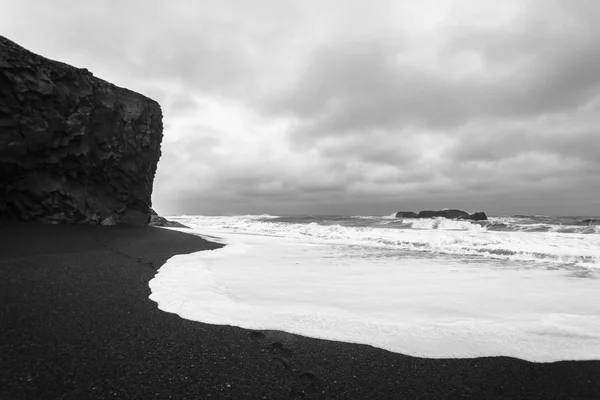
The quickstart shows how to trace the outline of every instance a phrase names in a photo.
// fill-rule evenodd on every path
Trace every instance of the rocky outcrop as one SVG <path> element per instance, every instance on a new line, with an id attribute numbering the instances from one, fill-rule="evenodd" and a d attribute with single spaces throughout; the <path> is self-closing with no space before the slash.
<path id="1" fill-rule="evenodd" d="M 144 224 L 149 220 L 153 180 L 159 159 L 162 136 L 162 113 L 158 103 L 137 93 L 121 88 L 95 77 L 89 71 L 41 57 L 0 36 L 0 217 L 7 219 L 36 220 L 52 223 L 78 223 L 107 224 L 123 223 Z"/>
<path id="2" fill-rule="evenodd" d="M 171 221 L 159 215 L 152 209 L 150 211 L 150 219 L 148 224 L 152 226 L 165 227 L 185 228 L 189 228 L 189 227 L 185 225 L 175 221 Z"/>
<path id="3" fill-rule="evenodd" d="M 488 220 L 487 215 L 483 212 L 478 212 L 471 214 L 469 219 L 477 221 L 486 220 Z"/>
<path id="4" fill-rule="evenodd" d="M 441 217 L 451 219 L 461 219 L 478 221 L 483 220 L 487 220 L 487 215 L 483 212 L 478 212 L 471 214 L 467 212 L 461 210 L 455 209 L 444 209 L 435 211 L 429 210 L 421 211 L 417 214 L 413 212 L 407 212 L 405 211 L 396 213 L 396 218 L 434 218 Z"/>
<path id="5" fill-rule="evenodd" d="M 451 219 L 469 219 L 470 214 L 464 211 L 455 209 L 446 209 L 442 210 L 432 211 L 428 210 L 419 212 L 417 218 L 430 218 L 441 217 Z"/>
<path id="6" fill-rule="evenodd" d="M 395 216 L 397 218 L 417 218 L 417 214 L 413 212 L 409 211 L 400 211 L 402 212 L 397 212 Z"/>

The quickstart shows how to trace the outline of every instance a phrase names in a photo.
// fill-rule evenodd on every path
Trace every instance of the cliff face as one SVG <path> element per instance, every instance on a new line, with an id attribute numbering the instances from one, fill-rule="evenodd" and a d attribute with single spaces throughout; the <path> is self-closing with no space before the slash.
<path id="1" fill-rule="evenodd" d="M 36 220 L 52 223 L 147 223 L 150 213 L 152 186 L 160 154 L 160 145 L 162 138 L 162 116 L 159 104 L 151 99 L 101 80 L 85 69 L 80 69 L 36 55 L 0 36 L 0 217 L 7 219 Z"/>

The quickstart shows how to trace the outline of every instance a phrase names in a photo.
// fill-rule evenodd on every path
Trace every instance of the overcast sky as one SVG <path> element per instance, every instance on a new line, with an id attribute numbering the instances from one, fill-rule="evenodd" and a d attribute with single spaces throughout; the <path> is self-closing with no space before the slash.
<path id="1" fill-rule="evenodd" d="M 217 0 L 213 1 L 43 0 L 0 0 L 0 33 L 36 53 L 92 71 L 96 76 L 152 97 L 162 105 L 165 126 L 162 156 L 155 182 L 153 200 L 159 214 L 390 214 L 394 211 L 449 207 L 498 214 L 529 213 L 567 215 L 600 215 L 600 1 L 594 0 L 454 0 L 385 1 L 369 0 Z"/>

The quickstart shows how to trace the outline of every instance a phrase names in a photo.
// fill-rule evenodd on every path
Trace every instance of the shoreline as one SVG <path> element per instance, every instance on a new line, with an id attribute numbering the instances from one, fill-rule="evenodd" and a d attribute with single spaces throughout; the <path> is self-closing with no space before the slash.
<path id="1" fill-rule="evenodd" d="M 247 399 L 339 398 L 348 399 L 450 399 L 454 398 L 491 399 L 515 398 L 524 399 L 600 399 L 600 361 L 564 361 L 540 364 L 504 357 L 465 359 L 423 359 L 390 352 L 369 346 L 310 338 L 278 331 L 255 331 L 229 326 L 198 323 L 160 310 L 150 298 L 148 282 L 171 256 L 222 247 L 198 236 L 173 230 L 150 227 L 111 227 L 72 225 L 44 225 L 33 223 L 0 223 L 0 295 L 2 299 L 0 318 L 0 399 L 58 398 L 63 399 L 139 398 L 144 399 Z"/>

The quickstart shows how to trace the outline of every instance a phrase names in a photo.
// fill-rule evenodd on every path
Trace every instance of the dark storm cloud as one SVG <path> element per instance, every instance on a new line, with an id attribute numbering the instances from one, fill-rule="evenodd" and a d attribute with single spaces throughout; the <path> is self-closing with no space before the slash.
<path id="1" fill-rule="evenodd" d="M 469 146 L 465 146 L 457 143 L 453 149 L 447 154 L 458 160 L 467 161 L 497 161 L 508 157 L 516 157 L 523 154 L 532 153 L 550 154 L 559 157 L 575 158 L 585 162 L 594 163 L 600 166 L 600 128 L 590 131 L 546 133 L 541 133 L 536 131 L 508 130 L 496 135 L 469 134 L 462 138 Z"/>
<path id="2" fill-rule="evenodd" d="M 510 73 L 487 86 L 482 86 L 481 91 L 490 90 L 490 95 L 487 99 L 481 92 L 478 97 L 481 107 L 478 112 L 490 115 L 509 116 L 523 116 L 550 113 L 573 108 L 590 100 L 600 94 L 600 48 L 596 45 L 600 40 L 600 32 L 595 26 L 599 8 L 595 12 L 583 13 L 575 7 L 564 7 L 560 8 L 555 6 L 552 10 L 555 14 L 532 13 L 520 26 L 513 27 L 509 30 L 482 28 L 463 31 L 448 46 L 448 52 L 472 51 L 480 55 L 491 70 L 498 69 L 508 69 Z"/>
<path id="3" fill-rule="evenodd" d="M 309 65 L 296 84 L 288 93 L 273 101 L 273 109 L 300 117 L 305 122 L 296 133 L 298 141 L 313 141 L 328 135 L 340 135 L 373 129 L 395 129 L 418 124 L 440 129 L 451 129 L 475 118 L 521 118 L 573 109 L 598 96 L 600 92 L 600 31 L 596 26 L 598 12 L 582 12 L 572 3 L 561 3 L 564 7 L 549 7 L 546 14 L 533 7 L 511 26 L 469 28 L 445 27 L 447 39 L 437 55 L 440 68 L 432 69 L 417 65 L 403 64 L 399 61 L 406 47 L 404 37 L 393 41 L 335 43 L 314 51 Z M 467 55 L 481 60 L 480 70 L 459 78 L 443 67 L 462 55 Z"/>
<path id="4" fill-rule="evenodd" d="M 341 141 L 337 138 L 334 140 L 323 140 L 318 147 L 320 154 L 328 159 L 339 160 L 345 163 L 351 160 L 359 160 L 367 163 L 389 165 L 403 167 L 410 163 L 415 162 L 419 157 L 418 152 L 414 151 L 416 145 L 413 140 L 403 138 L 401 134 L 396 136 L 388 134 L 390 132 L 381 132 L 361 133 L 357 132 L 353 135 L 348 133 Z"/>

